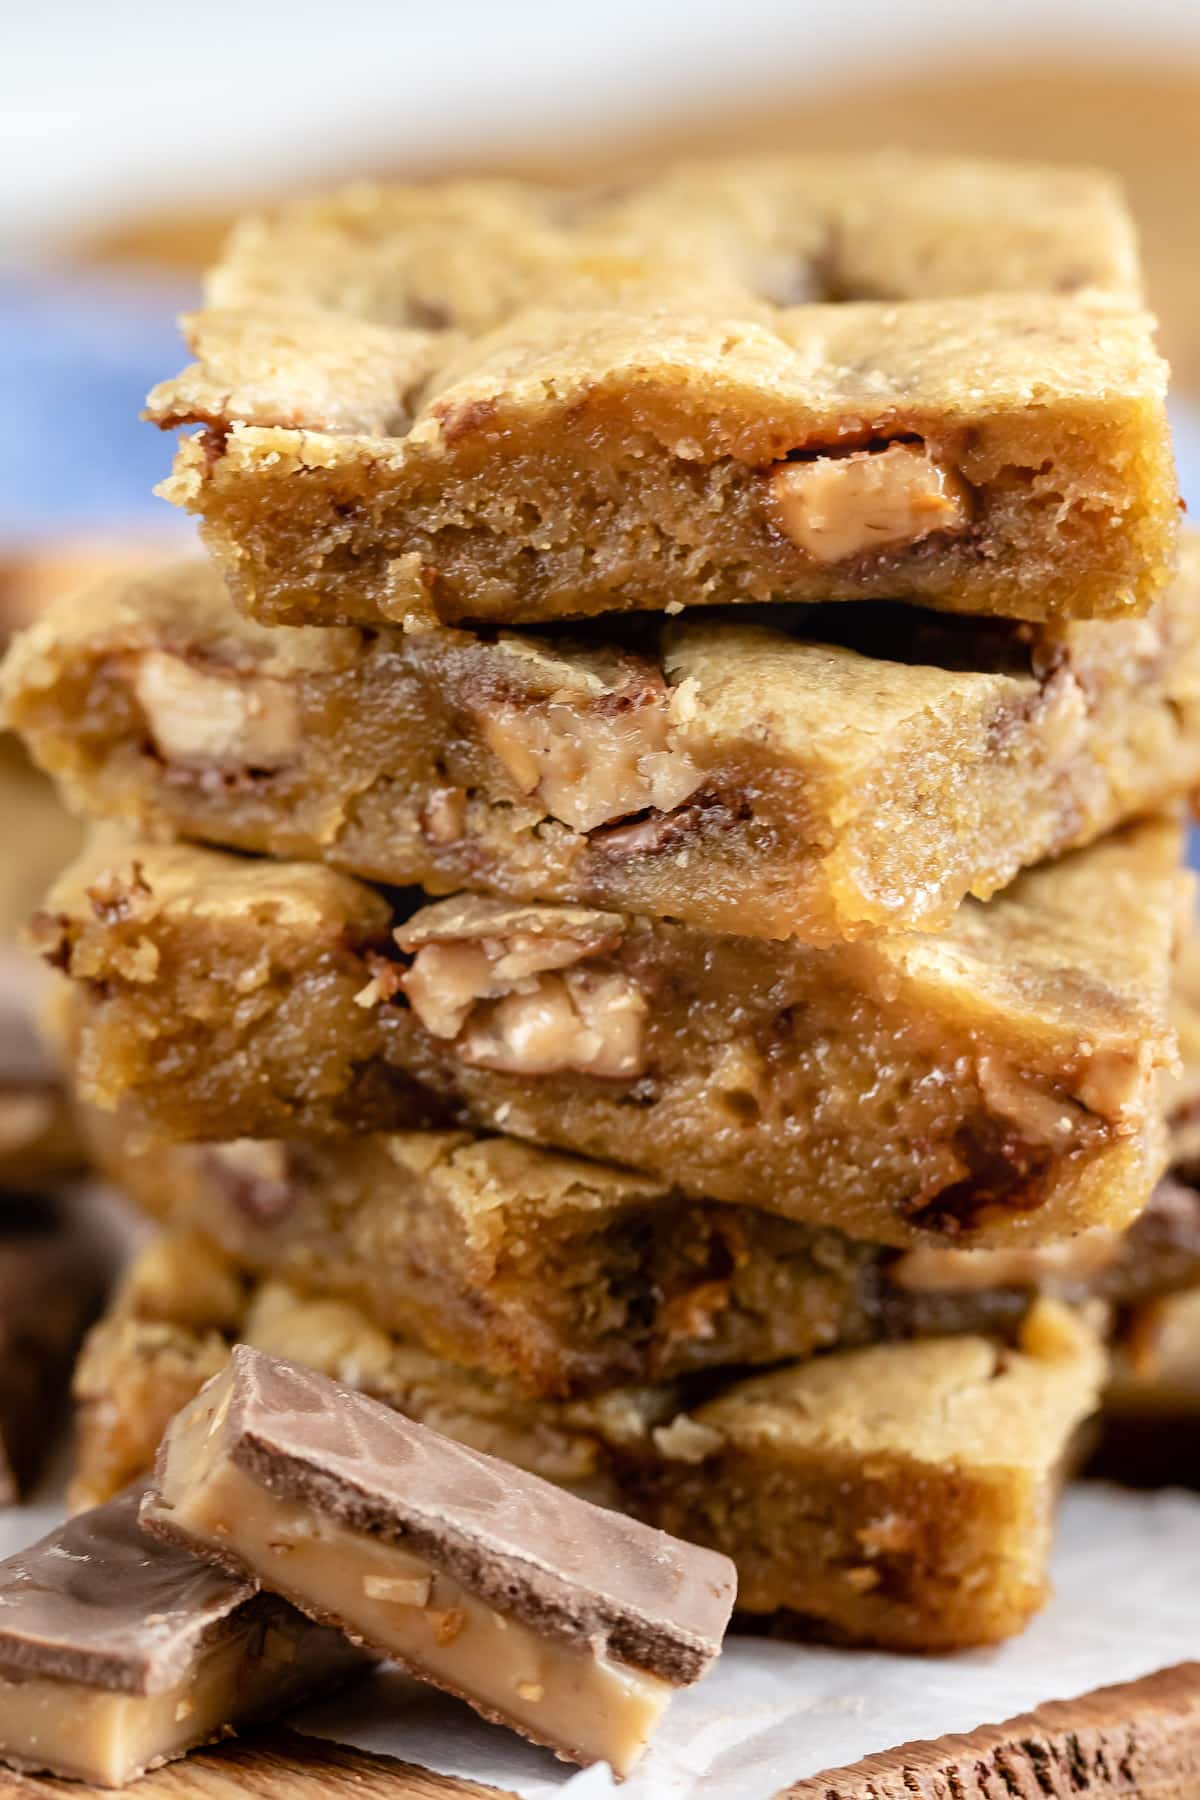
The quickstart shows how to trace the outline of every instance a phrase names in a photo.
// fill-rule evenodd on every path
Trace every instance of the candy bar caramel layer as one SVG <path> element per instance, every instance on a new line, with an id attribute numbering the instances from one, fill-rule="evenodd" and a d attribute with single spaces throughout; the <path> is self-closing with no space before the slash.
<path id="1" fill-rule="evenodd" d="M 1095 1407 L 1105 1361 L 1090 1333 L 1052 1301 L 1034 1310 L 1017 1347 L 976 1335 L 845 1352 L 696 1390 L 680 1384 L 624 1387 L 575 1402 L 534 1401 L 500 1382 L 434 1358 L 343 1301 L 309 1297 L 282 1281 L 249 1284 L 199 1238 L 168 1237 L 143 1252 L 109 1318 L 94 1331 L 77 1375 L 81 1433 L 74 1500 L 88 1504 L 149 1467 L 168 1421 L 227 1363 L 233 1338 L 360 1388 L 446 1435 L 730 1556 L 738 1567 L 738 1606 L 794 1633 L 909 1649 L 938 1650 L 997 1641 L 1023 1628 L 1047 1595 L 1046 1562 L 1059 1477 L 1077 1428 Z"/>
<path id="2" fill-rule="evenodd" d="M 1165 373 L 1142 312 L 1129 222 L 1110 181 L 1087 171 L 894 155 L 748 158 L 676 167 L 632 189 L 572 192 L 487 180 L 415 187 L 356 186 L 243 224 L 208 282 L 207 308 L 186 322 L 195 364 L 151 395 L 149 416 L 164 427 L 196 425 L 163 492 L 202 519 L 207 542 L 246 611 L 270 623 L 399 623 L 413 615 L 514 623 L 607 612 L 749 601 L 855 599 L 915 600 L 938 609 L 1033 619 L 1109 616 L 1145 610 L 1170 571 L 1177 493 L 1164 407 Z"/>
<path id="3" fill-rule="evenodd" d="M 1188 537 L 1180 574 L 1146 619 L 1036 626 L 960 620 L 881 606 L 784 609 L 619 621 L 568 636 L 263 628 L 238 617 L 215 570 L 198 562 L 127 576 L 64 601 L 20 640 L 5 669 L 7 714 L 76 809 L 230 847 L 324 861 L 375 881 L 601 906 L 747 935 L 825 941 L 888 929 L 940 929 L 967 892 L 986 899 L 1025 866 L 1086 842 L 1200 784 L 1200 538 Z"/>
<path id="4" fill-rule="evenodd" d="M 137 1147 L 114 1116 L 94 1113 L 88 1122 L 100 1165 L 143 1209 L 175 1228 L 203 1233 L 240 1269 L 349 1301 L 441 1357 L 504 1378 L 531 1395 L 567 1395 L 739 1365 L 752 1366 L 883 1340 L 977 1332 L 1013 1338 L 1042 1294 L 1123 1307 L 1200 1284 L 1200 1190 L 1181 1179 L 1164 1177 L 1138 1221 L 1124 1234 L 1098 1227 L 1045 1249 L 893 1251 L 746 1207 L 692 1199 L 649 1179 L 509 1139 L 462 1133 L 365 1134 L 332 1140 Z"/>
<path id="5" fill-rule="evenodd" d="M 77 1072 L 84 1098 L 102 1107 L 127 1106 L 137 1126 L 168 1137 L 216 1140 L 394 1129 L 462 1120 L 634 1168 L 701 1198 L 734 1201 L 899 1248 L 950 1239 L 972 1246 L 1046 1243 L 1089 1225 L 1125 1226 L 1142 1210 L 1162 1164 L 1163 1073 L 1176 1065 L 1168 982 L 1185 886 L 1176 824 L 1149 821 L 1029 874 L 986 905 L 967 901 L 942 935 L 895 935 L 826 949 L 709 934 L 625 915 L 458 898 L 406 915 L 384 893 L 321 866 L 255 861 L 197 848 L 97 841 L 54 890 L 36 928 L 44 953 L 76 983 Z"/>

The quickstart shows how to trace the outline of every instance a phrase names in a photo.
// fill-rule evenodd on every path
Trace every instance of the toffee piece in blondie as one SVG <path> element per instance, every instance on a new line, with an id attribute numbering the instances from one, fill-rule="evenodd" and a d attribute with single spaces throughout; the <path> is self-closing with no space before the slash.
<path id="1" fill-rule="evenodd" d="M 1200 1284 L 1200 1190 L 1167 1176 L 1127 1233 L 1097 1228 L 1043 1249 L 894 1251 L 743 1206 L 691 1199 L 650 1179 L 506 1138 L 460 1133 L 369 1134 L 315 1142 L 131 1146 L 119 1117 L 96 1113 L 89 1120 L 99 1163 L 128 1196 L 174 1229 L 203 1233 L 240 1269 L 359 1305 L 388 1331 L 401 1332 L 458 1364 L 497 1376 L 534 1395 L 568 1395 L 733 1366 L 761 1365 L 882 1340 L 976 1332 L 1012 1339 L 1043 1295 L 1123 1307 Z"/>
<path id="2" fill-rule="evenodd" d="M 1043 1244 L 1089 1225 L 1126 1226 L 1144 1206 L 1164 1160 L 1162 1074 L 1176 1063 L 1168 990 L 1183 893 L 1178 825 L 1152 820 L 1028 874 L 987 904 L 964 902 L 944 934 L 901 934 L 827 948 L 709 934 L 633 916 L 460 897 L 406 915 L 382 892 L 321 866 L 253 861 L 195 847 L 96 843 L 53 891 L 36 933 L 47 956 L 76 982 L 77 1072 L 84 1098 L 102 1107 L 130 1106 L 138 1126 L 176 1139 L 301 1136 L 462 1121 L 635 1168 L 702 1198 L 736 1201 L 881 1243 Z"/>
<path id="3" fill-rule="evenodd" d="M 513 623 L 614 611 L 767 600 L 902 599 L 952 611 L 1042 619 L 1144 611 L 1171 567 L 1177 496 L 1164 404 L 1165 372 L 1138 304 L 1129 226 L 1110 182 L 1083 171 L 878 155 L 756 158 L 674 168 L 632 191 L 572 193 L 484 180 L 418 188 L 358 186 L 243 225 L 208 283 L 208 307 L 186 323 L 196 363 L 151 394 L 149 416 L 163 426 L 198 425 L 163 492 L 201 517 L 208 543 L 245 610 L 270 623 L 398 623 L 412 614 Z"/>
<path id="4" fill-rule="evenodd" d="M 943 927 L 966 892 L 985 899 L 1025 866 L 1083 843 L 1200 785 L 1200 538 L 1188 538 L 1182 571 L 1147 619 L 1035 626 L 960 620 L 886 607 L 772 608 L 539 636 L 265 629 L 238 617 L 215 570 L 198 563 L 129 576 L 65 601 L 18 642 L 3 677 L 9 717 L 76 809 L 231 847 L 325 861 L 367 878 L 443 894 L 460 888 L 672 918 L 718 931 L 821 942 L 888 929 Z"/>
<path id="5" fill-rule="evenodd" d="M 1022 1629 L 1047 1596 L 1046 1563 L 1058 1485 L 1078 1427 L 1096 1406 L 1105 1360 L 1093 1336 L 1051 1301 L 1034 1311 L 1017 1346 L 976 1335 L 843 1352 L 694 1391 L 685 1384 L 627 1387 L 575 1402 L 532 1401 L 508 1385 L 455 1367 L 387 1332 L 347 1302 L 307 1297 L 278 1280 L 254 1286 L 234 1327 L 206 1324 L 196 1304 L 202 1293 L 233 1279 L 202 1241 L 189 1238 L 151 1247 L 144 1285 L 137 1266 L 112 1317 L 95 1331 L 80 1367 L 80 1497 L 147 1467 L 172 1416 L 228 1358 L 231 1337 L 359 1387 L 439 1432 L 730 1556 L 738 1568 L 740 1608 L 788 1632 L 910 1650 L 947 1650 L 1000 1640 Z M 193 1364 L 190 1390 L 179 1378 Z"/>

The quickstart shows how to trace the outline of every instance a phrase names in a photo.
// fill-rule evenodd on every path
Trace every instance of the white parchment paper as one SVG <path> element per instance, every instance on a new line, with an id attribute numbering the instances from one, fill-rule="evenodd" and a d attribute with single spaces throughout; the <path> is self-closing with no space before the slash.
<path id="1" fill-rule="evenodd" d="M 1023 1637 L 996 1650 L 932 1659 L 808 1648 L 734 1636 L 710 1677 L 674 1700 L 653 1748 L 634 1777 L 617 1787 L 604 1769 L 575 1772 L 505 1731 L 477 1719 L 466 1707 L 387 1670 L 292 1722 L 305 1730 L 513 1790 L 525 1800 L 589 1800 L 618 1795 L 625 1800 L 766 1800 L 788 1783 L 911 1740 L 961 1732 L 1103 1685 L 1131 1680 L 1176 1662 L 1200 1658 L 1200 1497 L 1176 1492 L 1143 1496 L 1096 1484 L 1076 1487 L 1066 1497 L 1054 1566 L 1056 1597 Z M 8 1554 L 54 1525 L 61 1509 L 51 1502 L 0 1514 L 0 1554 Z"/>

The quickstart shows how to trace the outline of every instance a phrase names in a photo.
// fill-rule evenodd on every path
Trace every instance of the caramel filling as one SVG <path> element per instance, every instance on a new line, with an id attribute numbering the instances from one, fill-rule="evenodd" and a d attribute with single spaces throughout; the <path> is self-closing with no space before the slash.
<path id="1" fill-rule="evenodd" d="M 408 1549 L 369 1536 L 324 1516 L 313 1503 L 282 1498 L 268 1492 L 219 1449 L 223 1409 L 204 1396 L 175 1422 L 158 1495 L 150 1511 L 195 1541 L 235 1554 L 264 1584 L 315 1616 L 335 1620 L 354 1636 L 541 1741 L 585 1763 L 606 1761 L 620 1777 L 634 1768 L 673 1690 L 651 1674 L 539 1633 L 513 1616 L 497 1612 L 458 1581 Z"/>
<path id="2" fill-rule="evenodd" d="M 0 1756 L 103 1786 L 119 1787 L 148 1768 L 218 1734 L 223 1727 L 266 1706 L 295 1655 L 294 1643 L 281 1632 L 269 1630 L 261 1646 L 262 1660 L 249 1670 L 264 1635 L 258 1622 L 250 1622 L 201 1653 L 184 1680 L 157 1694 L 132 1694 L 90 1687 L 80 1682 L 8 1671 L 0 1679 Z"/>
<path id="3" fill-rule="evenodd" d="M 790 540 L 822 564 L 833 564 L 874 552 L 913 544 L 936 532 L 960 532 L 968 526 L 971 514 L 969 489 L 954 469 L 934 458 L 922 444 L 895 442 L 883 449 L 777 464 L 769 474 L 769 484 L 781 528 Z"/>

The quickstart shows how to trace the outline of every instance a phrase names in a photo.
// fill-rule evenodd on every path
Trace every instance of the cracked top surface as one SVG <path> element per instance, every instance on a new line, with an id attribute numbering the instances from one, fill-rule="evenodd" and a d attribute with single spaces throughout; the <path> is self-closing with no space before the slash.
<path id="1" fill-rule="evenodd" d="M 788 1366 L 741 1383 L 695 1412 L 695 1418 L 737 1451 L 780 1457 L 814 1452 L 895 1455 L 937 1465 L 975 1461 L 987 1465 L 1016 1465 L 1044 1471 L 1061 1457 L 1064 1438 L 1097 1404 L 1106 1364 L 1103 1348 L 1079 1320 L 1055 1303 L 1044 1301 L 1026 1326 L 1022 1352 L 1014 1353 L 987 1338 L 968 1336 L 909 1343 L 900 1359 L 892 1344 Z"/>
<path id="2" fill-rule="evenodd" d="M 240 225 L 207 284 L 207 309 L 188 324 L 199 364 L 151 396 L 150 415 L 163 424 L 196 421 L 301 427 L 325 434 L 435 441 L 477 428 L 481 395 L 530 399 L 637 369 L 648 355 L 660 372 L 732 390 L 742 383 L 828 404 L 830 410 L 879 408 L 918 389 L 944 407 L 1001 389 L 1026 402 L 1047 379 L 1094 392 L 1135 379 L 1153 386 L 1160 369 L 1138 315 L 1139 273 L 1133 231 L 1114 184 L 1099 172 L 878 153 L 870 156 L 754 157 L 674 166 L 643 185 L 619 191 L 558 190 L 492 179 L 419 186 L 358 185 Z M 1109 296 L 1075 299 L 1084 288 Z"/>

